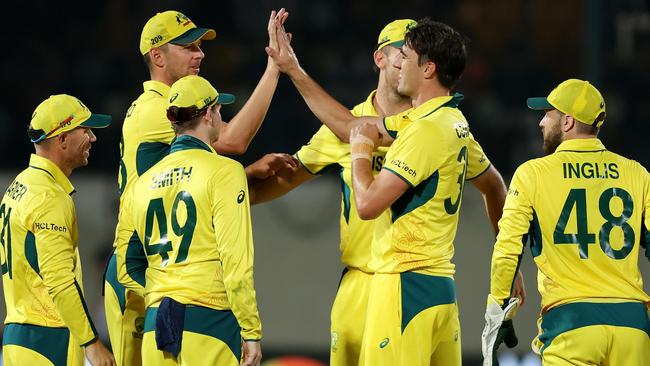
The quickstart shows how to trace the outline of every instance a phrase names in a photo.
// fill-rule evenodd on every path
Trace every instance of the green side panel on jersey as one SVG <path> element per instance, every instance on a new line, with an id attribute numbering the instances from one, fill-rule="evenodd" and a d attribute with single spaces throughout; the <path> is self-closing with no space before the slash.
<path id="1" fill-rule="evenodd" d="M 40 270 L 38 262 L 38 257 L 36 248 L 35 237 L 33 233 L 27 230 L 25 241 L 25 256 L 27 261 L 32 269 L 40 276 Z"/>
<path id="2" fill-rule="evenodd" d="M 542 253 L 543 246 L 542 243 L 542 235 L 538 217 L 534 209 L 533 212 L 533 218 L 530 224 L 528 236 L 529 243 L 531 248 L 531 253 L 533 257 L 536 257 Z"/>
<path id="3" fill-rule="evenodd" d="M 339 175 L 341 187 L 343 204 L 343 214 L 347 224 L 349 223 L 349 219 L 351 203 L 350 201 L 351 197 L 351 192 L 350 188 L 345 181 L 343 177 L 343 168 L 341 168 Z"/>
<path id="4" fill-rule="evenodd" d="M 10 345 L 14 345 L 23 347 L 39 353 L 52 362 L 54 366 L 67 366 L 67 353 L 70 334 L 68 328 L 60 328 L 48 327 L 26 324 L 9 323 L 5 325 L 4 329 L 2 342 L 3 346 Z"/>
<path id="5" fill-rule="evenodd" d="M 142 244 L 136 232 L 134 232 L 128 243 L 125 262 L 126 262 L 126 270 L 130 277 L 144 288 L 146 283 L 145 272 L 148 265 L 147 257 Z"/>
<path id="6" fill-rule="evenodd" d="M 386 125 L 386 117 L 384 117 L 383 120 L 384 129 L 386 130 L 390 137 L 394 138 L 392 139 L 397 139 L 398 135 L 398 131 L 394 130 L 389 130 Z"/>
<path id="7" fill-rule="evenodd" d="M 646 258 L 650 261 L 650 231 L 644 226 L 646 225 L 642 223 L 641 230 L 640 244 L 644 249 L 645 247 L 645 254 Z"/>
<path id="8" fill-rule="evenodd" d="M 232 311 L 228 310 L 219 310 L 196 306 L 188 306 L 185 307 L 184 326 L 184 331 L 206 335 L 220 340 L 227 344 L 235 356 L 238 361 L 241 357 L 241 329 Z M 146 309 L 144 332 L 149 332 L 155 330 L 158 307 L 150 307 Z"/>
<path id="9" fill-rule="evenodd" d="M 115 293 L 122 313 L 123 315 L 125 308 L 125 300 L 126 288 L 118 281 L 117 268 L 117 255 L 114 253 L 110 258 L 107 267 L 105 275 L 105 280 L 111 287 Z"/>
<path id="10" fill-rule="evenodd" d="M 422 206 L 432 199 L 436 193 L 439 179 L 439 171 L 436 172 L 416 186 L 410 188 L 396 201 L 391 205 L 392 221 L 393 223 L 402 216 Z"/>
<path id="11" fill-rule="evenodd" d="M 164 158 L 170 151 L 170 145 L 160 142 L 143 142 L 138 146 L 136 158 L 136 168 L 138 176 L 142 175 L 150 168 Z"/>
<path id="12" fill-rule="evenodd" d="M 402 333 L 414 317 L 421 312 L 429 308 L 439 305 L 456 303 L 456 293 L 454 281 L 450 277 L 433 276 L 412 272 L 404 272 L 400 274 L 401 282 L 402 314 L 402 322 L 401 327 Z"/>
<path id="13" fill-rule="evenodd" d="M 563 333 L 578 328 L 595 325 L 604 325 L 620 327 L 634 328 L 646 332 L 650 338 L 650 322 L 645 304 L 638 302 L 612 303 L 600 303 L 579 302 L 562 305 L 553 308 L 543 315 L 541 324 L 542 332 L 538 339 L 544 344 L 541 350 L 542 353 L 550 345 L 554 338 Z"/>

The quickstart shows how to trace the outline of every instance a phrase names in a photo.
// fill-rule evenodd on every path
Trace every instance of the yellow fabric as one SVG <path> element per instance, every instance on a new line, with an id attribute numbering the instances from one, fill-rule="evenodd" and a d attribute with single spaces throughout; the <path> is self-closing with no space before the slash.
<path id="1" fill-rule="evenodd" d="M 638 268 L 640 240 L 648 241 L 647 230 L 650 225 L 650 175 L 639 163 L 608 151 L 598 139 L 576 139 L 563 142 L 554 154 L 524 163 L 516 171 L 509 188 L 492 260 L 491 294 L 501 301 L 509 298 L 511 285 L 524 244 L 523 237 L 534 229 L 531 252 L 538 267 L 538 287 L 542 297 L 542 312 L 558 305 L 583 299 L 629 300 L 649 303 L 650 298 L 643 290 L 642 278 Z"/>
<path id="2" fill-rule="evenodd" d="M 374 272 L 393 273 L 415 270 L 432 275 L 453 276 L 455 270 L 451 260 L 454 253 L 453 241 L 456 233 L 460 206 L 465 179 L 478 175 L 489 167 L 489 162 L 471 136 L 467 122 L 462 113 L 451 105 L 457 100 L 446 96 L 432 99 L 412 110 L 403 117 L 386 119 L 386 128 L 394 130 L 396 125 L 390 121 L 399 120 L 399 135 L 386 154 L 383 167 L 408 183 L 410 187 L 391 207 L 388 215 L 381 215 L 376 221 L 370 268 Z"/>
<path id="3" fill-rule="evenodd" d="M 74 129 L 88 121 L 93 115 L 89 109 L 76 97 L 64 94 L 53 95 L 39 104 L 32 114 L 30 125 L 31 130 L 42 130 L 44 134 L 43 138 L 37 139 L 32 139 L 32 142 L 40 141 L 45 138 L 50 138 Z M 95 121 L 88 127 L 106 127 L 110 124 L 111 120 L 110 116 L 104 115 L 94 115 Z M 97 121 L 97 116 L 100 116 L 101 122 Z"/>
<path id="4" fill-rule="evenodd" d="M 557 336 L 553 341 L 544 351 L 542 355 L 542 362 L 544 366 L 554 366 L 577 365 L 581 366 L 600 365 L 650 365 L 650 338 L 647 333 L 635 328 L 621 327 L 602 325 L 593 325 L 568 331 Z"/>
<path id="5" fill-rule="evenodd" d="M 402 318 L 406 310 L 403 305 L 402 282 L 399 274 L 389 274 L 377 273 L 372 278 L 367 313 L 367 319 L 359 365 L 364 366 L 383 366 L 405 365 L 414 366 L 443 365 L 448 366 L 461 365 L 461 337 L 457 303 L 438 305 L 424 309 L 408 322 L 406 328 L 402 330 Z"/>
<path id="6" fill-rule="evenodd" d="M 563 113 L 572 116 L 580 122 L 590 125 L 594 124 L 599 128 L 604 122 L 606 110 L 604 100 L 600 92 L 592 85 L 587 81 L 576 79 L 569 79 L 558 85 L 549 95 L 547 99 L 550 104 Z"/>
<path id="7" fill-rule="evenodd" d="M 142 359 L 141 354 L 144 320 L 144 298 L 131 290 L 124 291 L 125 301 L 125 308 L 123 312 L 120 306 L 119 301 L 113 287 L 107 282 L 104 283 L 105 309 L 105 315 L 113 354 L 118 366 L 127 365 L 135 366 L 140 365 Z"/>
<path id="8" fill-rule="evenodd" d="M 63 366 L 65 365 L 56 365 L 36 350 L 25 347 L 14 345 L 6 345 L 2 347 L 2 360 L 4 366 L 21 366 L 25 365 L 34 366 Z M 77 344 L 72 342 L 69 342 L 67 349 L 60 350 L 66 353 L 66 361 L 65 366 L 84 366 L 85 364 L 85 355 L 82 347 Z"/>
<path id="9" fill-rule="evenodd" d="M 120 169 L 118 173 L 118 184 L 121 192 L 126 191 L 135 181 L 139 175 L 137 169 L 138 154 L 140 150 L 140 160 L 146 160 L 141 149 L 145 143 L 160 143 L 170 145 L 175 135 L 166 114 L 167 97 L 169 93 L 170 87 L 158 81 L 150 80 L 143 83 L 144 92 L 135 100 L 127 111 L 122 129 L 122 137 L 120 148 Z M 151 165 L 160 160 L 163 156 L 159 156 L 158 160 L 154 161 Z"/>
<path id="10" fill-rule="evenodd" d="M 228 104 L 234 102 L 234 97 L 229 94 L 221 94 L 205 79 L 196 75 L 187 75 L 176 81 L 170 88 L 169 95 L 170 97 L 166 109 L 173 106 L 183 108 L 195 107 L 200 110 L 215 103 Z"/>
<path id="11" fill-rule="evenodd" d="M 81 263 L 77 247 L 78 233 L 74 203 L 70 195 L 75 191 L 72 184 L 59 168 L 48 159 L 35 155 L 31 155 L 29 166 L 16 177 L 5 193 L 0 206 L 0 214 L 2 221 L 2 259 L 3 287 L 7 309 L 6 323 L 25 323 L 49 327 L 67 327 L 78 344 L 86 344 L 97 336 L 84 301 Z"/>
<path id="12" fill-rule="evenodd" d="M 364 221 L 359 218 L 352 189 L 350 145 L 339 140 L 326 126 L 322 126 L 309 142 L 300 149 L 296 154 L 302 165 L 313 174 L 323 173 L 327 167 L 333 167 L 340 170 L 341 185 L 343 190 L 342 195 L 340 223 L 340 240 L 341 260 L 346 266 L 360 269 L 365 272 L 370 272 L 368 265 L 370 258 L 370 250 L 373 232 L 374 221 Z M 355 106 L 350 112 L 355 116 L 379 116 L 373 105 L 375 90 L 363 102 Z M 372 170 L 374 175 L 378 174 L 381 169 L 387 149 L 386 147 L 379 147 L 372 153 Z"/>
<path id="13" fill-rule="evenodd" d="M 388 45 L 394 45 L 400 48 L 403 43 L 405 35 L 411 27 L 417 25 L 417 21 L 410 19 L 399 19 L 393 21 L 385 26 L 380 33 L 378 37 L 377 45 L 376 49 L 378 50 Z"/>
<path id="14" fill-rule="evenodd" d="M 170 10 L 157 14 L 148 20 L 143 29 L 141 34 L 140 45 L 140 50 L 143 55 L 150 51 L 153 47 L 159 47 L 173 40 L 191 30 L 197 28 L 195 24 L 185 15 L 177 11 Z M 201 29 L 203 33 L 200 38 L 206 40 L 214 39 L 216 35 L 214 30 L 210 29 Z"/>
<path id="15" fill-rule="evenodd" d="M 202 334 L 185 331 L 183 333 L 183 340 L 181 350 L 177 359 L 170 353 L 158 350 L 157 348 L 154 330 L 144 334 L 142 355 L 143 353 L 142 366 L 188 366 L 203 365 L 236 366 L 241 364 L 227 345 L 219 339 Z"/>
<path id="16" fill-rule="evenodd" d="M 241 165 L 233 160 L 217 155 L 211 147 L 191 136 L 180 136 L 175 140 L 170 154 L 140 177 L 132 188 L 126 192 L 120 217 L 120 224 L 127 234 L 129 227 L 134 228 L 147 256 L 145 299 L 146 306 L 157 304 L 165 295 L 185 304 L 192 304 L 220 310 L 232 309 L 242 329 L 242 338 L 249 340 L 261 339 L 261 328 L 257 307 L 253 282 L 253 247 L 246 176 Z M 132 275 L 127 268 L 129 241 L 120 241 L 116 249 L 120 282 L 129 288 L 138 287 L 128 280 Z M 117 233 L 121 238 L 132 235 Z M 166 236 L 160 233 L 166 230 Z"/>
<path id="17" fill-rule="evenodd" d="M 371 281 L 373 275 L 353 268 L 348 268 L 341 280 L 331 311 L 331 334 L 330 357 L 330 366 L 358 365 L 364 329 Z"/>

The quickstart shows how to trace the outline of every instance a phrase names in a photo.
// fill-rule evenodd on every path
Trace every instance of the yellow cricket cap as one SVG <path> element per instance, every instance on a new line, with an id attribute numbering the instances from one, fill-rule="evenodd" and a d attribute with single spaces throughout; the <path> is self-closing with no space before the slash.
<path id="1" fill-rule="evenodd" d="M 600 127 L 604 122 L 606 114 L 605 102 L 600 92 L 591 84 L 587 81 L 576 79 L 570 79 L 560 83 L 547 97 L 527 98 L 527 105 L 530 109 L 537 110 L 545 110 L 556 109 L 565 114 L 570 115 L 580 122 L 591 126 Z"/>
<path id="2" fill-rule="evenodd" d="M 380 33 L 378 39 L 376 49 L 379 50 L 388 45 L 391 45 L 398 48 L 402 46 L 404 42 L 405 35 L 411 27 L 417 25 L 417 21 L 410 19 L 399 19 L 393 21 L 385 26 Z"/>
<path id="3" fill-rule="evenodd" d="M 185 15 L 177 11 L 170 10 L 155 15 L 147 21 L 142 31 L 140 42 L 140 52 L 144 55 L 153 48 L 169 43 L 184 45 L 190 44 L 198 40 L 211 40 L 215 38 L 216 34 L 213 29 L 199 28 Z"/>
<path id="4" fill-rule="evenodd" d="M 109 126 L 112 121 L 112 116 L 101 114 L 93 114 L 78 98 L 64 94 L 57 95 L 53 95 L 38 105 L 32 115 L 28 135 L 32 143 L 36 143 L 74 129 L 80 126 L 95 128 L 103 128 Z"/>
<path id="5" fill-rule="evenodd" d="M 195 107 L 199 112 L 214 104 L 232 104 L 235 100 L 234 94 L 220 93 L 204 78 L 196 75 L 189 75 L 180 79 L 173 84 L 170 89 L 167 110 L 172 107 L 185 108 L 190 108 Z"/>

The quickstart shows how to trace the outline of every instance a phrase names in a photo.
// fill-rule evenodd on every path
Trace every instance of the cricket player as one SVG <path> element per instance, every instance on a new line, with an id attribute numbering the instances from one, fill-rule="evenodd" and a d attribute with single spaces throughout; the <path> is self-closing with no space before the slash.
<path id="1" fill-rule="evenodd" d="M 239 365 L 243 343 L 243 365 L 259 365 L 261 357 L 261 329 L 253 280 L 253 247 L 247 182 L 243 167 L 235 161 L 218 155 L 212 146 L 219 137 L 221 123 L 220 106 L 235 101 L 232 95 L 217 92 L 204 78 L 190 74 L 174 83 L 169 92 L 167 113 L 176 135 L 169 154 L 143 174 L 125 194 L 118 229 L 127 231 L 130 241 L 118 243 L 116 250 L 120 281 L 132 289 L 144 284 L 146 311 L 142 352 L 142 365 Z"/>
<path id="2" fill-rule="evenodd" d="M 546 112 L 539 125 L 543 136 L 545 157 L 527 161 L 516 170 L 509 188 L 492 258 L 491 281 L 483 340 L 484 365 L 491 365 L 500 341 L 514 332 L 510 323 L 517 304 L 510 300 L 509 288 L 520 262 L 527 237 L 530 244 L 530 251 L 538 268 L 538 287 L 542 300 L 538 335 L 532 345 L 545 366 L 564 365 L 650 365 L 650 298 L 644 290 L 638 263 L 641 247 L 645 248 L 645 256 L 650 259 L 648 227 L 650 229 L 650 176 L 645 168 L 638 163 L 608 150 L 597 136 L 606 116 L 605 102 L 600 92 L 588 81 L 570 79 L 561 83 L 546 97 L 528 99 L 528 108 Z"/>
<path id="3" fill-rule="evenodd" d="M 326 126 L 322 126 L 309 142 L 295 154 L 301 164 L 298 168 L 281 170 L 275 175 L 263 180 L 251 180 L 251 203 L 263 202 L 277 197 L 332 168 L 337 169 L 341 179 L 342 195 L 340 225 L 340 238 L 341 260 L 345 267 L 331 312 L 331 332 L 330 365 L 354 365 L 358 364 L 365 319 L 368 295 L 373 271 L 369 267 L 374 221 L 362 221 L 357 213 L 352 186 L 350 146 L 342 141 Z M 353 108 L 349 113 L 355 117 L 366 116 L 385 117 L 399 114 L 412 108 L 410 98 L 398 93 L 399 68 L 395 67 L 408 27 L 416 24 L 412 19 L 400 19 L 390 23 L 383 28 L 379 35 L 373 56 L 378 75 L 377 89 L 371 92 L 367 99 Z M 476 162 L 483 159 L 476 172 L 471 172 L 466 178 L 474 183 L 484 195 L 491 214 L 490 218 L 496 228 L 505 196 L 505 186 L 496 169 L 492 168 L 477 143 Z M 372 153 L 372 170 L 375 177 L 382 168 L 387 147 L 380 147 Z"/>
<path id="4" fill-rule="evenodd" d="M 16 177 L 6 191 L 0 204 L 2 275 L 7 314 L 4 325 L 2 354 L 4 365 L 84 365 L 86 356 L 92 365 L 115 365 L 113 357 L 100 341 L 87 308 L 83 291 L 82 270 L 78 248 L 78 231 L 74 202 L 71 195 L 76 191 L 68 178 L 73 170 L 88 164 L 90 147 L 97 139 L 91 128 L 106 128 L 111 122 L 111 116 L 92 113 L 81 101 L 70 95 L 61 94 L 51 96 L 39 104 L 32 115 L 28 135 L 35 148 L 35 153 L 31 155 L 28 167 Z"/>
<path id="5" fill-rule="evenodd" d="M 369 268 L 375 273 L 370 288 L 368 309 L 360 364 L 373 365 L 414 365 L 434 363 L 445 364 L 460 364 L 460 337 L 453 279 L 454 268 L 451 259 L 462 190 L 466 178 L 477 178 L 479 188 L 485 194 L 489 216 L 495 226 L 500 216 L 505 192 L 503 181 L 471 134 L 465 119 L 457 108 L 462 96 L 458 94 L 451 96 L 450 90 L 464 69 L 465 57 L 464 39 L 455 31 L 444 24 L 423 20 L 423 24 L 412 24 L 406 34 L 406 40 L 394 65 L 399 71 L 398 93 L 409 97 L 413 108 L 400 115 L 383 118 L 371 117 L 355 118 L 315 83 L 300 66 L 292 49 L 285 40 L 283 27 L 278 24 L 278 50 L 267 48 L 267 52 L 290 78 L 316 116 L 343 141 L 349 140 L 351 126 L 367 123 L 365 134 L 381 133 L 381 141 L 375 136 L 367 137 L 371 142 L 369 150 L 357 151 L 351 144 L 352 180 L 357 212 L 361 219 L 375 219 L 375 231 Z M 374 180 L 372 172 L 374 147 L 387 144 L 408 131 L 412 134 L 420 134 L 417 147 L 391 147 L 383 161 L 383 167 L 369 191 L 368 185 Z M 415 121 L 444 119 L 445 133 L 410 128 Z M 404 48 L 411 51 L 411 67 L 406 74 L 403 68 Z M 365 179 L 355 185 L 355 165 L 361 164 Z M 390 317 L 407 311 L 400 306 L 415 306 L 410 318 Z M 438 329 L 430 325 L 436 319 L 446 319 Z M 412 291 L 422 285 L 428 292 L 419 294 Z M 418 164 L 424 168 L 415 170 L 403 164 Z M 524 297 L 524 288 L 520 286 L 516 297 Z M 425 314 L 415 322 L 409 322 L 416 314 Z M 417 123 L 417 127 L 435 125 L 431 123 Z M 392 148 L 401 153 L 390 158 Z M 432 152 L 436 154 L 434 164 L 429 159 Z M 423 159 L 408 162 L 397 157 L 413 159 Z M 400 328 L 404 333 L 404 343 L 400 333 L 395 333 Z M 404 274 L 405 282 L 401 283 L 400 274 Z M 414 138 L 401 139 L 404 144 Z M 407 298 L 416 304 L 404 303 Z"/>
<path id="6" fill-rule="evenodd" d="M 144 91 L 132 104 L 128 110 L 123 124 L 120 151 L 121 156 L 118 181 L 120 192 L 127 191 L 137 178 L 169 152 L 171 142 L 175 136 L 165 111 L 170 86 L 183 76 L 198 74 L 204 57 L 201 47 L 201 41 L 215 39 L 215 30 L 197 27 L 188 17 L 177 11 L 165 11 L 154 16 L 146 23 L 141 34 L 140 51 L 149 70 L 151 79 L 143 84 Z M 128 291 L 117 279 L 117 270 L 114 254 L 107 264 L 104 287 L 107 325 L 118 365 L 139 365 L 144 322 L 144 298 L 136 291 Z M 279 73 L 273 62 L 269 61 L 266 69 L 253 93 L 241 110 L 229 123 L 221 123 L 221 138 L 211 147 L 223 154 L 239 154 L 244 153 L 265 117 L 277 84 Z M 267 155 L 261 162 L 247 169 L 249 175 L 265 178 L 272 170 L 292 163 L 288 155 Z M 273 28 L 275 19 L 283 23 L 289 14 L 282 8 L 279 12 L 272 11 L 269 22 L 269 29 Z M 116 242 L 130 240 L 116 236 Z"/>

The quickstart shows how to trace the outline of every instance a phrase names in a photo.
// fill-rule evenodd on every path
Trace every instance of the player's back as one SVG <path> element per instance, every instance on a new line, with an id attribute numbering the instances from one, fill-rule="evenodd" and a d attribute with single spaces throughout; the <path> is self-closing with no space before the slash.
<path id="1" fill-rule="evenodd" d="M 58 327 L 65 326 L 46 287 L 40 272 L 35 232 L 42 230 L 54 233 L 60 232 L 65 233 L 69 232 L 72 242 L 54 242 L 46 244 L 60 246 L 62 250 L 69 250 L 74 252 L 73 268 L 58 268 L 59 271 L 70 270 L 81 285 L 81 267 L 76 246 L 77 242 L 76 219 L 65 212 L 74 212 L 73 200 L 70 196 L 73 188 L 60 170 L 53 171 L 54 164 L 33 154 L 30 166 L 19 174 L 7 189 L 0 204 L 0 222 L 2 226 L 0 238 L 3 247 L 2 262 L 3 286 L 7 308 L 7 315 L 5 323 L 26 323 L 45 326 Z M 42 218 L 45 210 L 58 210 L 55 221 L 50 214 L 47 220 Z M 66 182 L 66 188 L 56 184 L 61 181 Z M 65 192 L 68 187 L 71 192 Z"/>
<path id="2" fill-rule="evenodd" d="M 628 300 L 646 302 L 650 299 L 643 289 L 642 279 L 638 267 L 640 240 L 644 240 L 643 211 L 649 199 L 650 181 L 647 171 L 638 163 L 606 150 L 598 139 L 576 139 L 563 142 L 555 153 L 546 157 L 529 161 L 520 167 L 521 184 L 527 187 L 534 212 L 530 235 L 531 250 L 539 269 L 538 284 L 542 297 L 542 310 L 565 303 L 586 299 L 607 301 Z"/>
<path id="3" fill-rule="evenodd" d="M 241 194 L 241 201 L 244 202 L 246 186 L 241 187 L 241 192 L 231 192 L 229 181 L 237 179 L 245 182 L 243 168 L 238 162 L 218 155 L 210 147 L 199 140 L 189 136 L 180 136 L 173 144 L 170 154 L 151 168 L 139 178 L 133 187 L 132 208 L 134 225 L 146 252 L 149 265 L 146 271 L 146 306 L 154 305 L 164 296 L 171 297 L 185 304 L 194 304 L 216 309 L 226 309 L 230 308 L 224 285 L 224 270 L 222 266 L 222 253 L 219 249 L 220 238 L 215 229 L 223 215 L 231 214 L 220 208 L 223 200 Z M 238 243 L 226 243 L 233 246 Z"/>
<path id="4" fill-rule="evenodd" d="M 166 98 L 170 87 L 158 81 L 150 80 L 143 83 L 144 91 L 131 105 L 127 111 L 122 128 L 122 137 L 120 143 L 120 168 L 118 174 L 118 181 L 120 193 L 124 192 L 142 174 L 168 154 L 171 142 L 175 135 L 166 114 Z"/>

